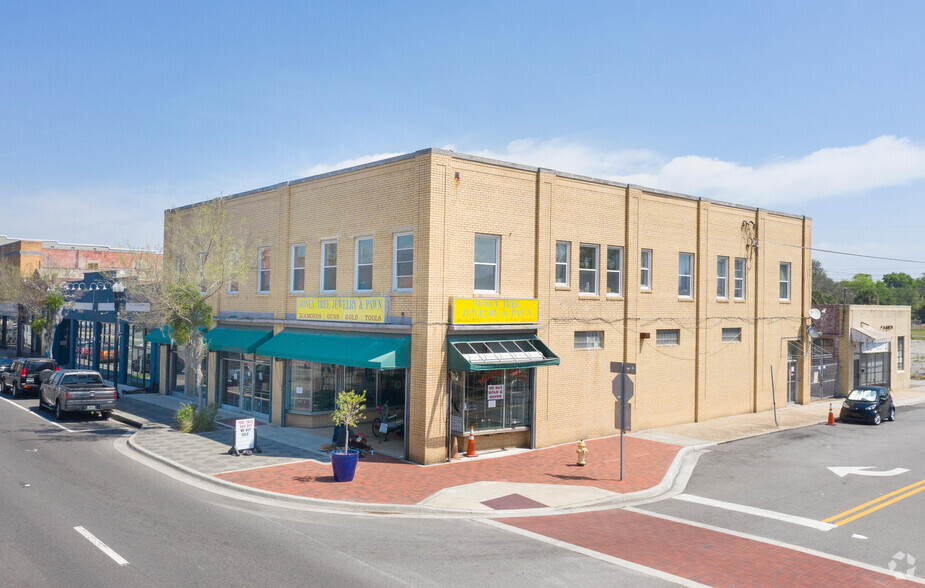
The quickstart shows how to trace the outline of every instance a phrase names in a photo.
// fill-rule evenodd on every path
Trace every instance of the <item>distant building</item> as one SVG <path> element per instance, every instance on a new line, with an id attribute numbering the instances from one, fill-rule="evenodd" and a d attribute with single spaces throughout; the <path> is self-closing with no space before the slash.
<path id="1" fill-rule="evenodd" d="M 41 270 L 46 271 L 59 282 L 63 283 L 74 280 L 81 281 L 87 272 L 101 272 L 116 278 L 132 275 L 141 260 L 159 265 L 162 258 L 161 254 L 153 251 L 124 249 L 95 245 L 61 243 L 57 241 L 13 238 L 0 235 L 0 264 L 8 264 L 18 267 L 22 276 L 27 277 Z M 0 349 L 5 349 L 16 355 L 41 354 L 42 346 L 39 334 L 33 333 L 30 325 L 31 317 L 25 317 L 20 307 L 12 301 L 0 301 Z"/>

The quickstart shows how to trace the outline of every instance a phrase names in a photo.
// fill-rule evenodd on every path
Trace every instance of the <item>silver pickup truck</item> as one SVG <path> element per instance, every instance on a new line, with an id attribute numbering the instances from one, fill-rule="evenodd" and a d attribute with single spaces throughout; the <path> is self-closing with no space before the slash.
<path id="1" fill-rule="evenodd" d="M 117 395 L 115 388 L 104 383 L 102 378 L 98 372 L 90 370 L 62 370 L 53 373 L 43 380 L 39 393 L 39 408 L 47 407 L 53 409 L 58 420 L 62 419 L 66 412 L 98 412 L 104 419 L 108 419 L 115 408 Z"/>

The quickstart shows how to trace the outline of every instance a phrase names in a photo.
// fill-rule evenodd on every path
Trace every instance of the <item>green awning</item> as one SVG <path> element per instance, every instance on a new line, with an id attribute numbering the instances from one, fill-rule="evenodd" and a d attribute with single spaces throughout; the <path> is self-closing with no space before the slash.
<path id="1" fill-rule="evenodd" d="M 259 329 L 229 326 L 218 326 L 205 333 L 204 338 L 210 350 L 250 354 L 274 335 L 272 329 Z"/>
<path id="2" fill-rule="evenodd" d="M 506 335 L 484 336 L 486 335 L 448 337 L 448 352 L 447 359 L 448 369 L 466 371 L 484 371 L 501 369 L 526 368 L 560 364 L 559 358 L 535 335 Z"/>
<path id="3" fill-rule="evenodd" d="M 154 330 L 145 336 L 145 341 L 158 344 L 171 345 L 173 342 L 169 334 L 169 326 L 165 326 L 160 329 Z"/>
<path id="4" fill-rule="evenodd" d="M 303 331 L 286 329 L 256 349 L 256 353 L 260 355 L 282 358 L 384 370 L 389 369 L 406 368 L 410 367 L 411 343 L 410 336 L 321 332 L 317 331 Z"/>

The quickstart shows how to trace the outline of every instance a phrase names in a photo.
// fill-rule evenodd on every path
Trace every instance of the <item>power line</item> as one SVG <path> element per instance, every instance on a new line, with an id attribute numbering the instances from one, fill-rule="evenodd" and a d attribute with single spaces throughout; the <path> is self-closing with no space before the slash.
<path id="1" fill-rule="evenodd" d="M 875 256 L 823 249 L 808 247 L 803 246 L 771 241 L 764 239 L 760 239 L 758 240 L 767 243 L 813 251 L 856 257 L 881 260 L 901 262 L 906 263 L 925 264 L 925 261 L 919 260 L 912 260 L 887 257 Z"/>

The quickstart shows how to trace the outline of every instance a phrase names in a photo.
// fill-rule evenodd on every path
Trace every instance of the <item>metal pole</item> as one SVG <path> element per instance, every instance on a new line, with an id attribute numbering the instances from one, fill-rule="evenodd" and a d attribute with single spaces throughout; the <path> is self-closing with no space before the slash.
<path id="1" fill-rule="evenodd" d="M 620 397 L 621 418 L 620 449 L 620 474 L 619 481 L 623 480 L 624 448 L 625 415 L 625 373 L 619 374 L 620 380 Z"/>
<path id="2" fill-rule="evenodd" d="M 776 397 L 774 389 L 774 379 L 773 375 L 774 371 L 773 364 L 770 368 L 771 374 L 772 396 L 772 402 L 774 413 L 775 426 L 779 426 L 776 413 Z"/>

